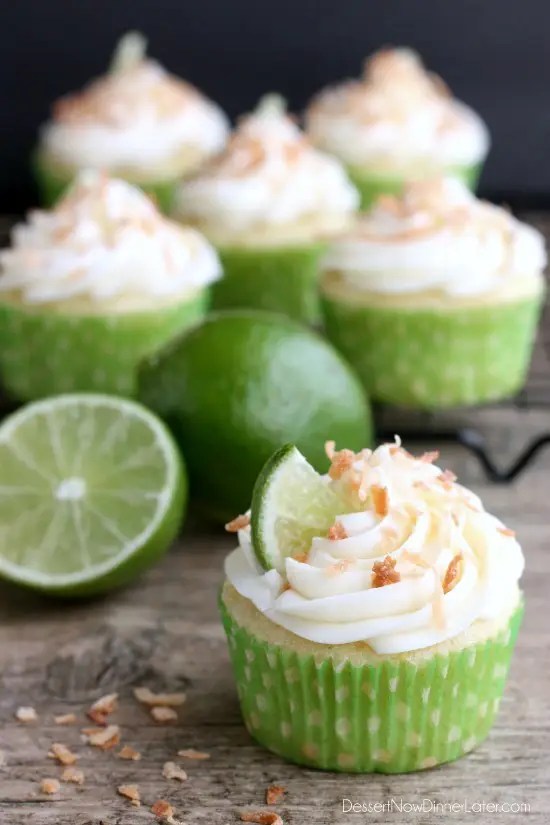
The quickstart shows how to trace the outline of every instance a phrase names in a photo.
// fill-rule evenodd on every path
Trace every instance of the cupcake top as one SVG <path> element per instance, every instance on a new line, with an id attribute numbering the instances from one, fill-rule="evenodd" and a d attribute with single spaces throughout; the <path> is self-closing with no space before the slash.
<path id="1" fill-rule="evenodd" d="M 52 211 L 31 211 L 26 221 L 13 228 L 10 248 L 0 252 L 0 293 L 13 293 L 27 304 L 47 304 L 82 298 L 101 305 L 122 298 L 145 298 L 145 307 L 150 307 L 151 300 L 172 301 L 220 278 L 221 270 L 216 251 L 196 229 L 181 226 L 165 218 L 143 192 L 121 180 L 111 179 L 97 172 L 81 172 L 70 190 Z"/>
<path id="2" fill-rule="evenodd" d="M 194 178 L 182 184 L 176 210 L 178 215 L 200 225 L 211 237 L 238 236 L 267 228 L 287 227 L 296 222 L 309 226 L 311 232 L 339 231 L 348 221 L 349 216 L 358 206 L 358 194 L 348 179 L 339 161 L 314 149 L 285 110 L 284 102 L 278 96 L 268 96 L 262 100 L 255 111 L 241 120 L 224 153 L 215 159 Z"/>
<path id="3" fill-rule="evenodd" d="M 191 85 L 167 73 L 159 63 L 145 57 L 145 40 L 134 32 L 122 39 L 116 51 L 109 73 L 94 81 L 83 90 L 63 98 L 54 105 L 52 120 L 43 128 L 42 145 L 51 160 L 77 168 L 92 167 L 119 171 L 124 170 L 155 173 L 166 165 L 183 163 L 189 153 L 191 159 L 203 158 L 219 151 L 225 143 L 229 129 L 227 119 L 219 107 L 206 98 Z"/>
<path id="4" fill-rule="evenodd" d="M 478 199 L 457 179 L 439 178 L 408 184 L 400 197 L 381 196 L 368 213 L 360 215 L 352 229 L 333 243 L 324 261 L 324 270 L 337 272 L 354 287 L 373 292 L 395 294 L 413 293 L 435 290 L 453 296 L 477 295 L 507 289 L 531 292 L 542 284 L 541 273 L 546 263 L 545 238 L 536 229 L 517 220 L 505 209 Z"/>
<path id="5" fill-rule="evenodd" d="M 418 55 L 410 49 L 383 49 L 366 61 L 363 79 L 345 82 L 322 91 L 314 98 L 307 111 L 307 130 L 315 144 L 353 166 L 364 167 L 375 165 L 378 173 L 405 170 L 414 164 L 418 173 L 426 166 L 435 170 L 444 166 L 463 166 L 477 163 L 486 156 L 489 145 L 488 132 L 483 122 L 475 112 L 454 98 L 439 77 L 426 71 Z"/>
<path id="6" fill-rule="evenodd" d="M 252 550 L 249 525 L 239 530 L 239 546 L 226 560 L 226 576 L 240 595 L 248 599 L 270 620 L 306 640 L 331 645 L 364 642 L 378 654 L 397 654 L 422 649 L 456 637 L 478 620 L 502 620 L 513 610 L 519 599 L 518 581 L 524 568 L 523 554 L 513 532 L 484 510 L 475 494 L 456 483 L 455 475 L 434 465 L 438 453 L 429 453 L 417 458 L 404 451 L 397 437 L 395 443 L 355 454 L 349 450 L 335 451 L 333 442 L 326 445 L 331 464 L 324 482 L 343 497 L 344 508 L 326 534 L 313 537 L 308 551 L 298 558 L 286 557 L 283 570 L 262 570 Z"/>

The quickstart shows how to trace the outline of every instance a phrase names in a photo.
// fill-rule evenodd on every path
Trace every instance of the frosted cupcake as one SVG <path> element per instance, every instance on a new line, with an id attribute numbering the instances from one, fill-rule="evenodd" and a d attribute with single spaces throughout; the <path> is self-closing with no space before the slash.
<path id="1" fill-rule="evenodd" d="M 216 308 L 247 307 L 278 311 L 305 321 L 318 320 L 318 285 L 319 263 L 327 239 L 346 228 L 358 203 L 358 195 L 338 161 L 314 149 L 284 109 L 284 103 L 277 96 L 269 96 L 262 101 L 255 112 L 242 119 L 225 152 L 194 178 L 181 186 L 177 197 L 175 216 L 198 227 L 218 249 L 224 267 L 225 279 L 214 290 L 213 302 Z"/>
<path id="2" fill-rule="evenodd" d="M 220 276 L 220 263 L 213 247 L 194 229 L 179 226 L 165 218 L 145 194 L 125 182 L 92 172 L 81 173 L 71 189 L 52 211 L 36 211 L 13 230 L 11 248 L 0 252 L 0 371 L 5 390 L 21 401 L 69 391 L 94 391 L 133 396 L 137 389 L 137 368 L 142 358 L 151 354 L 204 314 L 208 299 L 208 286 Z"/>
<path id="3" fill-rule="evenodd" d="M 400 197 L 381 195 L 369 213 L 361 216 L 351 232 L 334 242 L 324 261 L 323 302 L 327 335 L 355 367 L 373 399 L 393 404 L 430 409 L 487 402 L 509 397 L 521 388 L 528 367 L 544 292 L 545 245 L 542 234 L 517 220 L 504 209 L 476 199 L 459 180 L 443 179 L 409 184 Z"/>
<path id="4" fill-rule="evenodd" d="M 53 204 L 78 171 L 85 168 L 103 169 L 154 194 L 164 212 L 171 206 L 176 180 L 193 172 L 209 157 L 223 148 L 229 131 L 228 122 L 220 108 L 187 83 L 167 73 L 160 64 L 145 55 L 146 42 L 140 34 L 130 33 L 120 41 L 108 74 L 94 81 L 82 91 L 63 98 L 54 105 L 52 119 L 42 129 L 39 148 L 35 160 L 38 180 L 46 206 Z"/>
<path id="5" fill-rule="evenodd" d="M 227 527 L 238 531 L 239 547 L 226 559 L 221 608 L 244 719 L 250 733 L 264 746 L 291 761 L 322 769 L 361 772 L 399 773 L 424 769 L 459 758 L 485 739 L 493 723 L 503 690 L 523 608 L 519 585 L 525 559 L 512 531 L 484 510 L 477 496 L 455 483 L 454 475 L 435 466 L 436 452 L 416 458 L 407 453 L 397 442 L 356 454 L 327 445 L 331 463 L 328 476 L 318 476 L 294 447 L 284 447 L 265 467 L 254 491 L 251 516 L 241 516 Z"/>
<path id="6" fill-rule="evenodd" d="M 361 193 L 362 208 L 368 207 L 380 193 L 399 193 L 405 181 L 441 175 L 456 176 L 474 189 L 489 146 L 487 127 L 474 111 L 454 98 L 438 76 L 427 72 L 415 52 L 402 48 L 382 50 L 366 61 L 363 79 L 345 82 L 322 91 L 314 98 L 306 113 L 307 131 L 313 143 L 323 150 L 332 153 L 345 164 L 352 179 Z"/>

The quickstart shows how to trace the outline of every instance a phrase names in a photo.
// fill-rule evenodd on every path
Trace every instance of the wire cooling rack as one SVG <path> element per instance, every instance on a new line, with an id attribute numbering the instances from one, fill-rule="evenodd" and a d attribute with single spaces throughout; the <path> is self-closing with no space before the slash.
<path id="1" fill-rule="evenodd" d="M 460 420 L 460 410 L 453 417 L 453 426 L 445 425 L 445 416 L 434 413 L 414 414 L 415 426 L 399 423 L 399 433 L 406 444 L 421 442 L 457 443 L 476 456 L 488 479 L 497 483 L 508 483 L 520 475 L 529 465 L 541 449 L 550 444 L 550 299 L 548 299 L 543 310 L 531 366 L 525 386 L 517 396 L 510 400 L 493 406 L 517 410 L 519 415 L 524 411 L 535 409 L 548 410 L 548 428 L 532 439 L 518 456 L 506 467 L 500 467 L 493 459 L 481 431 L 474 426 L 461 426 L 455 423 Z M 538 213 L 526 212 L 520 218 L 534 225 L 544 233 L 550 250 L 550 213 Z M 396 428 L 386 429 L 385 425 L 388 409 L 377 407 L 374 412 L 378 425 L 378 437 L 380 441 L 392 440 Z M 15 219 L 8 216 L 0 218 L 0 246 L 5 246 L 8 241 L 9 231 Z M 0 417 L 13 410 L 13 405 L 3 398 L 0 391 Z"/>

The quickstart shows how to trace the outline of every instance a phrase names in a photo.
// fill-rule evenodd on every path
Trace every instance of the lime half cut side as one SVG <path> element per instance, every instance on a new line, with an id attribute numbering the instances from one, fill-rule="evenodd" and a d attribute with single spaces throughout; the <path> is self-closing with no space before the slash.
<path id="1" fill-rule="evenodd" d="M 337 515 L 345 511 L 345 503 L 330 486 L 328 477 L 319 475 L 294 445 L 286 445 L 274 453 L 264 466 L 254 487 L 251 511 L 251 529 L 252 543 L 256 557 L 263 568 L 267 570 L 275 568 L 280 572 L 284 572 L 285 558 L 308 551 L 313 537 L 326 535 Z"/>
<path id="2" fill-rule="evenodd" d="M 30 404 L 5 420 L 0 427 L 0 577 L 50 593 L 69 596 L 92 595 L 122 584 L 139 574 L 167 549 L 179 530 L 187 496 L 184 465 L 174 442 L 166 427 L 154 415 L 137 403 L 115 397 L 88 394 L 58 396 Z"/>

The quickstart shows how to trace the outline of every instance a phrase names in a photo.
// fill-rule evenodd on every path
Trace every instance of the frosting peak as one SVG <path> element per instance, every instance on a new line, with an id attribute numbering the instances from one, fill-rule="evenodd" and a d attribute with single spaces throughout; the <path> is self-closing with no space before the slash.
<path id="1" fill-rule="evenodd" d="M 13 229 L 11 248 L 0 252 L 0 292 L 19 291 L 27 303 L 49 303 L 84 295 L 98 302 L 123 295 L 151 296 L 164 299 L 178 296 L 206 285 L 220 277 L 220 265 L 214 250 L 196 230 L 179 226 L 165 218 L 143 192 L 121 180 L 111 179 L 98 172 L 82 172 L 70 190 L 52 211 L 31 211 L 26 222 Z"/>
<path id="2" fill-rule="evenodd" d="M 334 445 L 327 445 L 331 466 L 325 482 L 348 502 L 347 511 L 338 516 L 327 534 L 312 538 L 309 550 L 302 558 L 286 558 L 284 572 L 260 570 L 252 551 L 250 529 L 247 525 L 239 531 L 239 548 L 226 559 L 226 576 L 241 595 L 251 600 L 267 618 L 306 639 L 325 644 L 343 644 L 364 641 L 378 654 L 393 654 L 425 648 L 458 635 L 479 619 L 497 619 L 514 607 L 518 597 L 518 582 L 524 566 L 522 551 L 512 532 L 484 510 L 477 496 L 456 483 L 456 476 L 435 466 L 436 452 L 416 458 L 403 449 L 398 438 L 395 443 L 355 454 L 348 450 L 334 451 Z"/>
<path id="3" fill-rule="evenodd" d="M 529 293 L 539 288 L 546 257 L 544 238 L 537 230 L 517 220 L 505 209 L 477 199 L 458 179 L 439 178 L 407 184 L 400 196 L 381 196 L 369 212 L 360 216 L 351 231 L 334 242 L 325 259 L 325 270 L 335 271 L 356 288 L 381 293 L 410 293 L 436 289 L 450 295 L 477 295 L 508 288 L 520 278 L 523 292 Z"/>
<path id="4" fill-rule="evenodd" d="M 275 95 L 262 100 L 255 111 L 241 119 L 224 152 L 216 158 L 193 179 L 182 185 L 177 212 L 195 221 L 204 221 L 214 232 L 218 225 L 237 232 L 264 225 L 283 225 L 309 217 L 340 217 L 349 215 L 358 206 L 358 196 L 338 161 L 314 149 L 294 121 L 285 111 L 284 102 Z"/>

